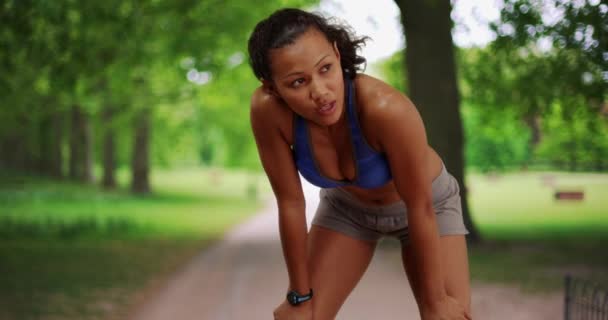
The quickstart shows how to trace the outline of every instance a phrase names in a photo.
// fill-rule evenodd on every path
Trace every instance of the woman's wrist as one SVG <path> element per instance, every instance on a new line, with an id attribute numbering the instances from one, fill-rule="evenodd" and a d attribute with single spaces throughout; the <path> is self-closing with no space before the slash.
<path id="1" fill-rule="evenodd" d="M 303 295 L 307 294 L 310 292 L 311 288 L 309 285 L 305 285 L 295 286 L 290 285 L 287 291 L 295 291 L 300 294 Z"/>
<path id="2" fill-rule="evenodd" d="M 309 292 L 311 288 L 310 278 L 309 277 L 309 273 L 307 269 L 298 269 L 299 273 L 291 277 L 289 282 L 288 291 L 295 291 L 301 294 L 305 294 Z"/>
<path id="3" fill-rule="evenodd" d="M 429 313 L 433 313 L 437 310 L 439 310 L 444 303 L 447 298 L 447 294 L 444 289 L 441 291 L 444 291 L 431 298 L 422 299 L 420 308 L 423 315 L 424 314 Z"/>

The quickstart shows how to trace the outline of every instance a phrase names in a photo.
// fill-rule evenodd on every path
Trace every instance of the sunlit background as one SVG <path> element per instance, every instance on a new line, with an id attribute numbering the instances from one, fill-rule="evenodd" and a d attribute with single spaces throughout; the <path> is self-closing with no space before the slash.
<path id="1" fill-rule="evenodd" d="M 252 216 L 272 200 L 272 193 L 260 164 L 249 122 L 249 98 L 258 84 L 249 67 L 245 43 L 255 23 L 282 6 L 300 7 L 344 20 L 359 34 L 373 38 L 361 52 L 368 59 L 366 73 L 380 78 L 409 95 L 409 81 L 404 59 L 407 46 L 396 1 L 296 0 L 248 1 L 6 1 L 0 2 L 0 319 L 121 319 L 134 305 L 140 294 L 170 274 L 234 226 Z M 565 273 L 604 284 L 608 281 L 608 255 L 604 254 L 608 231 L 608 4 L 602 0 L 454 0 L 451 16 L 457 80 L 460 95 L 459 110 L 464 136 L 465 179 L 470 215 L 481 240 L 471 245 L 471 272 L 475 283 L 519 287 L 530 292 L 561 292 Z M 306 184 L 307 197 L 316 197 L 315 188 Z"/>

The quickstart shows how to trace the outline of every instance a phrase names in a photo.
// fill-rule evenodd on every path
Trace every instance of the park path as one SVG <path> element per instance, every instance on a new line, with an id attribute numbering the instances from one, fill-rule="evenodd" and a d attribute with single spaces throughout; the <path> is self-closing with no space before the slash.
<path id="1" fill-rule="evenodd" d="M 269 205 L 257 215 L 228 232 L 223 240 L 202 252 L 172 276 L 169 281 L 131 314 L 129 320 L 258 320 L 272 319 L 272 311 L 284 298 L 287 282 L 287 275 L 284 265 L 279 238 L 274 201 L 269 201 Z M 397 246 L 386 241 L 380 243 L 370 266 L 363 278 L 346 302 L 338 316 L 338 320 L 419 319 L 415 302 L 400 263 Z M 522 294 L 515 289 L 492 285 L 473 285 L 473 307 L 475 319 L 510 320 L 555 320 L 561 317 L 561 299 L 559 295 L 531 296 Z M 318 188 L 305 184 L 309 225 L 318 202 Z"/>

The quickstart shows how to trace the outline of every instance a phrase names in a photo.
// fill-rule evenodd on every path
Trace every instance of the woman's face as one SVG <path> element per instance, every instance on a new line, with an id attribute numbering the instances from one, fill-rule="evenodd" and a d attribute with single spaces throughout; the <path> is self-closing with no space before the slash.
<path id="1" fill-rule="evenodd" d="M 285 47 L 271 50 L 269 54 L 273 79 L 272 83 L 266 81 L 265 85 L 270 86 L 272 90 L 281 97 L 292 110 L 301 116 L 320 125 L 325 126 L 335 124 L 339 119 L 344 108 L 344 83 L 340 60 L 340 56 L 336 46 L 330 43 L 321 32 L 314 28 L 310 29 L 298 37 L 294 43 Z"/>

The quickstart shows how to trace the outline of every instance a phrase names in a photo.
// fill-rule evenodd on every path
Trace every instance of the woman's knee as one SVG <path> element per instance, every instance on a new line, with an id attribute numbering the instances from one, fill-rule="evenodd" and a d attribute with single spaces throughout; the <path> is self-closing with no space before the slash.
<path id="1" fill-rule="evenodd" d="M 443 277 L 446 293 L 460 302 L 469 313 L 471 308 L 469 267 L 468 266 L 468 257 L 466 243 L 463 236 L 459 235 L 457 236 L 442 236 L 440 239 L 440 252 Z M 421 287 L 419 282 L 420 274 L 416 271 L 414 259 L 413 249 L 407 245 L 402 248 L 402 254 L 403 264 L 412 288 L 412 290 L 417 300 L 419 300 Z"/>

